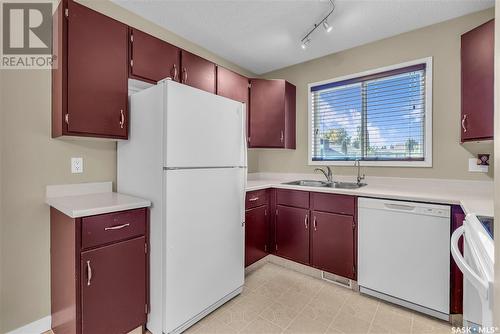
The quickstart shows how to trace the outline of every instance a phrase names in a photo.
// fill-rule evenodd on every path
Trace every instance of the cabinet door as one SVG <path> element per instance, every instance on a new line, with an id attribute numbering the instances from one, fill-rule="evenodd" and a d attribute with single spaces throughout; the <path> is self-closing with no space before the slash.
<path id="1" fill-rule="evenodd" d="M 180 49 L 175 46 L 136 29 L 131 29 L 131 60 L 134 60 L 131 64 L 131 76 L 150 80 L 156 82 L 169 77 L 176 81 L 179 81 L 180 65 Z"/>
<path id="2" fill-rule="evenodd" d="M 285 80 L 280 80 L 252 79 L 250 92 L 249 133 L 250 138 L 249 147 L 260 147 L 281 148 L 285 147 Z"/>
<path id="3" fill-rule="evenodd" d="M 259 260 L 267 255 L 268 225 L 268 205 L 257 207 L 246 211 L 245 224 L 245 267 Z"/>
<path id="4" fill-rule="evenodd" d="M 249 82 L 248 78 L 238 74 L 220 66 L 217 66 L 217 95 L 223 96 L 246 104 L 248 105 L 248 96 L 249 90 L 248 86 Z"/>
<path id="5" fill-rule="evenodd" d="M 461 130 L 461 137 L 462 141 L 482 139 L 491 139 L 493 135 L 494 82 L 494 19 L 462 35 L 461 40 L 461 88 L 462 102 L 461 115 L 462 119 Z"/>
<path id="6" fill-rule="evenodd" d="M 145 236 L 84 252 L 81 255 L 81 285 L 82 307 L 82 330 L 83 334 L 92 333 L 126 333 L 146 322 L 146 271 Z"/>
<path id="7" fill-rule="evenodd" d="M 278 205 L 277 207 L 276 230 L 276 254 L 285 258 L 305 264 L 309 264 L 309 211 L 305 209 L 296 208 Z"/>
<path id="8" fill-rule="evenodd" d="M 353 217 L 344 215 L 327 213 L 312 211 L 312 248 L 311 261 L 313 266 L 320 269 L 340 276 L 354 279 L 354 224 Z"/>
<path id="9" fill-rule="evenodd" d="M 216 65 L 209 61 L 182 49 L 181 54 L 181 62 L 182 66 L 181 77 L 181 82 L 190 86 L 215 94 L 216 92 Z"/>
<path id="10" fill-rule="evenodd" d="M 68 117 L 68 133 L 73 134 L 79 134 L 123 138 L 127 138 L 128 70 L 128 30 L 127 26 L 119 22 L 72 1 L 69 1 L 68 36 L 68 75 L 67 79 L 68 89 L 67 107 Z"/>

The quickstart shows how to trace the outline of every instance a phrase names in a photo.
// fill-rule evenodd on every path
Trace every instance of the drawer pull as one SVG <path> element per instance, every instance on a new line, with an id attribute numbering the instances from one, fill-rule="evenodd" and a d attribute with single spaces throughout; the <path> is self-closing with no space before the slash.
<path id="1" fill-rule="evenodd" d="M 252 198 L 251 199 L 250 197 L 249 202 L 253 202 L 259 200 L 259 197 L 254 197 Z"/>
<path id="2" fill-rule="evenodd" d="M 88 260 L 86 261 L 87 267 L 87 286 L 90 286 L 91 284 L 92 274 L 92 270 L 90 264 L 90 260 Z"/>
<path id="3" fill-rule="evenodd" d="M 117 230 L 130 226 L 130 224 L 129 223 L 125 223 L 127 224 L 118 225 L 110 227 L 108 227 L 104 228 L 105 231 L 112 230 Z"/>

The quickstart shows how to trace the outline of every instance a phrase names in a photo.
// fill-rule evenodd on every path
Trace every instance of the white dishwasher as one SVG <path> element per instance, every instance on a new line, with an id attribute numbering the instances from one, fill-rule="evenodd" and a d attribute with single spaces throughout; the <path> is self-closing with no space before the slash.
<path id="1" fill-rule="evenodd" d="M 425 313 L 444 320 L 449 320 L 450 278 L 450 206 L 410 202 L 364 198 L 358 198 L 358 282 L 361 292 Z"/>

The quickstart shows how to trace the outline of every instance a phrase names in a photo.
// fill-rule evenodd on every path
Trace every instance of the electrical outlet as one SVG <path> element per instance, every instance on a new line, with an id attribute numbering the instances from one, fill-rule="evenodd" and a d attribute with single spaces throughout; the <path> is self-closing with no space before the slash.
<path id="1" fill-rule="evenodd" d="M 71 172 L 74 173 L 83 173 L 83 158 L 79 157 L 74 157 L 72 158 L 71 159 Z"/>

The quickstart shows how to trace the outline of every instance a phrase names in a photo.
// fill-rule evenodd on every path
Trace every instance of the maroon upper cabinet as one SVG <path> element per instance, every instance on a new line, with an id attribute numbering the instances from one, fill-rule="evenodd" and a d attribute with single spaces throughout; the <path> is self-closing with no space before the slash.
<path id="1" fill-rule="evenodd" d="M 342 215 L 315 211 L 311 211 L 311 218 L 312 221 L 311 232 L 312 237 L 311 258 L 312 265 L 317 268 L 340 276 L 355 279 L 354 248 L 355 228 L 353 216 Z"/>
<path id="2" fill-rule="evenodd" d="M 136 29 L 130 28 L 130 76 L 136 79 L 148 81 L 156 83 L 156 82 L 169 77 L 175 81 L 179 81 L 180 75 L 180 49 L 175 46 Z"/>
<path id="3" fill-rule="evenodd" d="M 180 82 L 199 89 L 215 94 L 216 92 L 216 65 L 213 63 L 207 60 L 184 50 L 181 50 L 181 63 Z"/>
<path id="4" fill-rule="evenodd" d="M 263 205 L 258 207 L 247 210 L 245 220 L 245 267 L 259 260 L 267 255 L 268 225 L 268 205 Z"/>
<path id="5" fill-rule="evenodd" d="M 275 251 L 277 255 L 287 258 L 291 260 L 305 264 L 309 264 L 309 228 L 310 223 L 309 210 L 307 209 L 297 208 L 278 205 L 277 204 L 275 233 L 276 245 Z"/>
<path id="6" fill-rule="evenodd" d="M 241 75 L 220 66 L 217 66 L 217 95 L 223 96 L 246 104 L 248 107 L 249 91 L 249 79 Z"/>
<path id="7" fill-rule="evenodd" d="M 296 91 L 295 86 L 284 80 L 251 79 L 250 98 L 249 135 L 249 147 L 254 148 L 280 148 L 295 149 L 296 145 L 295 140 L 295 125 Z"/>
<path id="8" fill-rule="evenodd" d="M 494 88 L 494 20 L 490 20 L 482 25 L 466 33 L 461 36 L 461 141 L 486 140 L 493 138 Z"/>
<path id="9" fill-rule="evenodd" d="M 57 41 L 58 45 L 55 49 L 56 55 L 59 59 L 53 72 L 53 112 L 52 133 L 53 137 L 65 135 L 115 138 L 126 139 L 128 135 L 128 95 L 128 42 L 128 27 L 117 21 L 72 1 L 62 1 L 54 18 L 56 23 L 54 34 L 60 37 Z"/>

